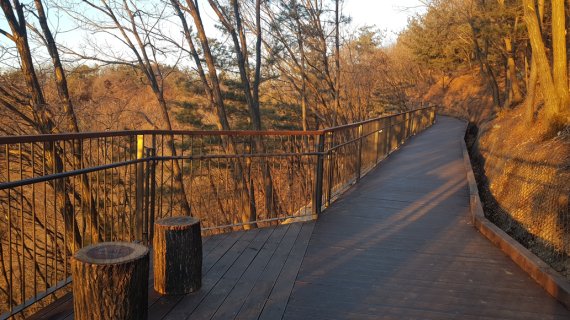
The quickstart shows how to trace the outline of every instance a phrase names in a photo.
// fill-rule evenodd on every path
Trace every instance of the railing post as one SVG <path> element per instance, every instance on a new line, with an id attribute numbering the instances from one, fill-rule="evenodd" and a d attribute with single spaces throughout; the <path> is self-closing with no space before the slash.
<path id="1" fill-rule="evenodd" d="M 392 117 L 388 117 L 386 118 L 385 119 L 384 125 L 385 135 L 384 158 L 385 158 L 390 154 L 391 150 L 391 141 L 392 121 Z"/>
<path id="2" fill-rule="evenodd" d="M 136 179 L 135 194 L 136 198 L 135 205 L 134 230 L 134 240 L 139 241 L 143 241 L 144 208 L 144 162 L 138 162 L 136 165 Z M 137 160 L 144 158 L 144 135 L 136 135 L 137 143 Z"/>
<path id="3" fill-rule="evenodd" d="M 328 182 L 327 189 L 326 202 L 326 206 L 329 207 L 331 202 L 333 185 L 334 183 L 334 151 L 330 150 L 330 147 L 334 146 L 334 131 L 333 133 L 332 131 L 328 133 L 329 137 L 330 144 L 329 145 L 329 151 L 327 152 L 328 166 Z"/>
<path id="4" fill-rule="evenodd" d="M 362 145 L 363 127 L 361 123 L 358 127 L 358 140 L 357 149 L 358 147 L 357 154 L 357 175 L 356 182 L 359 182 L 361 177 L 361 172 L 362 152 Z"/>
<path id="5" fill-rule="evenodd" d="M 146 187 L 150 190 L 148 212 L 148 240 L 152 241 L 154 233 L 155 210 L 156 188 L 156 167 L 157 163 L 155 159 L 156 155 L 156 135 L 152 134 L 152 143 L 150 151 L 150 155 L 151 161 L 147 162 L 149 167 L 148 169 L 149 173 L 149 186 Z"/>
<path id="6" fill-rule="evenodd" d="M 416 116 L 416 112 L 415 110 L 411 112 L 410 127 L 410 137 L 416 134 L 415 130 L 414 129 L 414 120 Z"/>
<path id="7" fill-rule="evenodd" d="M 375 120 L 376 126 L 375 139 L 374 144 L 376 148 L 375 161 L 375 165 L 378 164 L 379 159 L 380 145 L 380 138 L 379 140 L 380 134 L 380 122 L 379 120 Z"/>
<path id="8" fill-rule="evenodd" d="M 324 155 L 325 139 L 325 133 L 322 133 L 316 137 L 318 137 L 317 146 L 317 159 L 315 176 L 315 180 L 314 195 L 312 212 L 315 217 L 321 213 L 322 202 L 323 186 Z"/>

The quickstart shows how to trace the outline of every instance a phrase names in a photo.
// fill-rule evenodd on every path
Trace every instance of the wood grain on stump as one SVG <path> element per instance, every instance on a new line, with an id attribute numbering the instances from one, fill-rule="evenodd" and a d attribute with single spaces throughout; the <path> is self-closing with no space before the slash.
<path id="1" fill-rule="evenodd" d="M 86 247 L 78 251 L 71 259 L 72 282 L 75 319 L 147 319 L 148 309 L 148 285 L 149 263 L 149 250 L 145 245 L 125 242 L 105 242 Z"/>
<path id="2" fill-rule="evenodd" d="M 200 289 L 202 276 L 202 246 L 200 222 L 197 218 L 180 216 L 178 217 L 170 217 L 161 219 L 155 222 L 153 244 L 154 280 L 154 289 L 161 294 L 166 294 L 170 295 L 191 293 Z"/>

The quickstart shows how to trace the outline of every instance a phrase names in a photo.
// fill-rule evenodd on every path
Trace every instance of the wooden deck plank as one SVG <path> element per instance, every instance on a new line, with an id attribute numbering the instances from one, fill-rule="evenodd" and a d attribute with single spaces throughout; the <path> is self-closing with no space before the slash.
<path id="1" fill-rule="evenodd" d="M 264 228 L 259 231 L 258 236 L 251 242 L 232 266 L 221 278 L 191 315 L 190 319 L 210 319 L 229 294 L 264 245 L 275 228 Z"/>
<path id="2" fill-rule="evenodd" d="M 250 231 L 244 232 L 242 237 L 218 260 L 215 263 L 203 276 L 202 285 L 200 290 L 194 293 L 182 296 L 180 300 L 174 305 L 171 306 L 164 318 L 165 319 L 187 319 L 203 300 L 222 277 L 232 266 L 253 239 L 257 236 L 259 229 L 255 229 Z M 152 319 L 159 319 L 162 317 L 156 317 Z"/>
<path id="3" fill-rule="evenodd" d="M 265 304 L 266 300 L 269 296 L 280 273 L 302 228 L 302 224 L 298 223 L 290 225 L 288 230 L 279 245 L 274 254 L 259 277 L 254 287 L 250 292 L 240 309 L 235 319 L 257 319 Z"/>
<path id="4" fill-rule="evenodd" d="M 305 223 L 292 249 L 266 302 L 258 319 L 281 319 L 285 310 L 287 304 L 301 264 L 314 228 L 314 223 Z"/>
<path id="5" fill-rule="evenodd" d="M 288 229 L 288 225 L 275 228 L 275 229 L 254 260 L 247 269 L 241 278 L 228 295 L 215 313 L 212 319 L 217 319 L 221 320 L 228 319 L 234 319 L 237 315 L 241 307 L 250 293 L 259 277 L 278 247 Z"/>
<path id="6" fill-rule="evenodd" d="M 230 250 L 234 247 L 236 243 L 245 237 L 246 241 L 256 234 L 251 234 L 246 237 L 246 232 L 237 232 L 235 233 L 230 233 L 223 235 L 225 236 L 220 235 L 221 240 L 216 243 L 208 253 L 203 253 L 203 263 L 202 268 L 203 276 Z M 181 301 L 184 297 L 184 295 L 178 295 L 176 296 L 161 296 L 153 305 L 149 305 L 149 319 L 161 319 Z M 159 295 L 153 289 L 152 291 L 155 295 Z"/>
<path id="7" fill-rule="evenodd" d="M 73 308 L 72 295 L 73 294 L 69 293 L 58 299 L 37 313 L 27 319 L 33 320 L 50 319 L 62 319 L 69 315 L 69 314 L 73 313 Z"/>
<path id="8" fill-rule="evenodd" d="M 237 232 L 239 233 L 214 235 L 207 238 L 212 238 L 203 245 L 203 261 L 202 272 L 206 273 L 217 260 L 243 236 L 244 232 Z M 154 290 L 153 281 L 154 275 L 150 268 L 151 273 L 149 276 L 149 319 L 161 318 L 174 306 L 182 299 L 182 296 L 163 296 Z"/>

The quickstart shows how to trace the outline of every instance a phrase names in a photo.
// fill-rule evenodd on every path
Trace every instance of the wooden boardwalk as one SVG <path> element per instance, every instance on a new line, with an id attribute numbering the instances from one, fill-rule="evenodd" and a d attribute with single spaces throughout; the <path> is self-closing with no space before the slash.
<path id="1" fill-rule="evenodd" d="M 469 200 L 460 144 L 465 123 L 441 116 L 434 127 L 413 138 L 326 210 L 317 221 L 215 236 L 204 240 L 203 288 L 199 291 L 186 296 L 162 297 L 150 290 L 149 303 L 149 319 L 445 319 L 570 319 L 570 312 L 550 296 L 470 225 L 468 214 Z M 71 295 L 36 314 L 36 319 L 73 319 Z"/>

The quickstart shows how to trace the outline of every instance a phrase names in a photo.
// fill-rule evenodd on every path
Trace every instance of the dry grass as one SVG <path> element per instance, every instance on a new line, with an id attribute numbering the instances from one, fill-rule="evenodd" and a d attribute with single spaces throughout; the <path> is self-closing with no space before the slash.
<path id="1" fill-rule="evenodd" d="M 485 85 L 482 81 L 477 70 L 451 78 L 445 78 L 445 87 L 442 80 L 432 86 L 424 97 L 424 100 L 436 105 L 441 106 L 440 113 L 463 119 L 475 123 L 481 123 L 490 117 L 493 104 L 492 99 Z"/>

